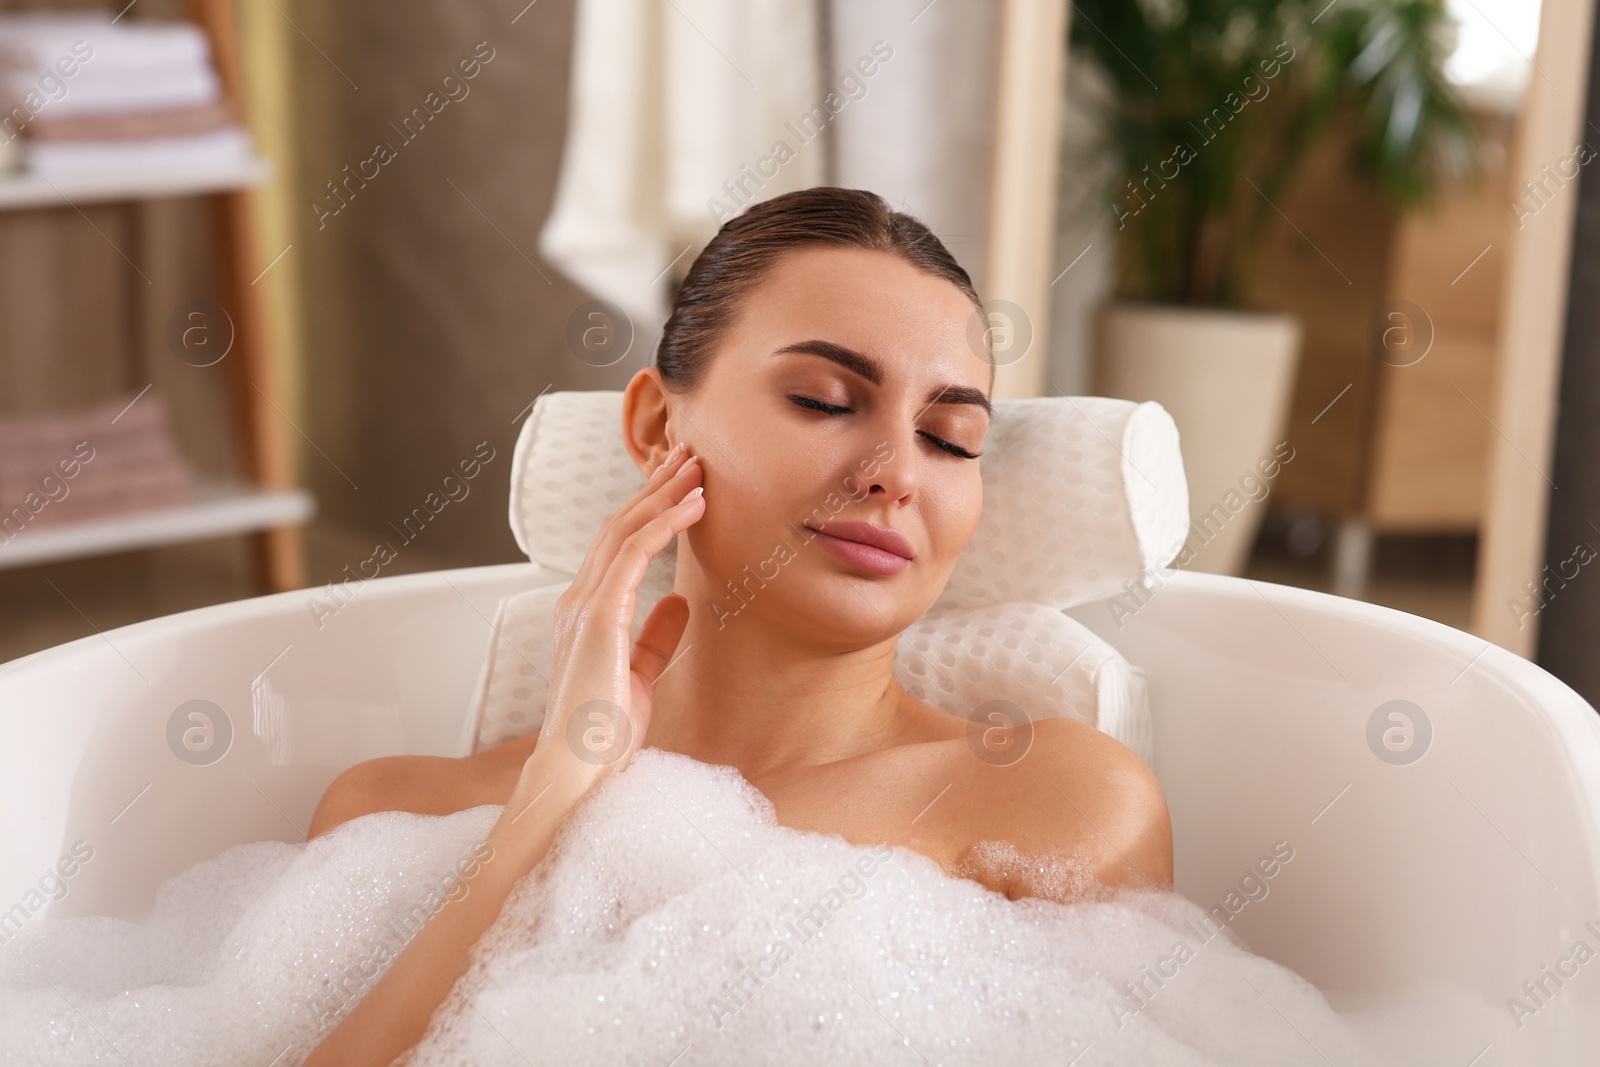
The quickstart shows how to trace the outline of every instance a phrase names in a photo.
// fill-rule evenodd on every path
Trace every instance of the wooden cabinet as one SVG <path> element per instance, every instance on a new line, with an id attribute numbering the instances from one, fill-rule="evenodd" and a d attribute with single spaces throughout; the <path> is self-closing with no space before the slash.
<path id="1" fill-rule="evenodd" d="M 107 519 L 55 524 L 21 531 L 0 554 L 0 568 L 239 534 L 250 535 L 258 585 L 269 592 L 304 587 L 306 576 L 299 526 L 313 514 L 314 500 L 295 483 L 262 292 L 254 284 L 272 258 L 256 246 L 251 189 L 272 173 L 265 161 L 252 159 L 235 167 L 146 169 L 51 180 L 26 174 L 0 175 L 0 211 L 72 210 L 88 241 L 114 241 L 89 216 L 101 205 L 203 194 L 211 203 L 218 300 L 224 320 L 208 326 L 227 331 L 232 344 L 218 370 L 231 376 L 229 414 L 239 457 L 239 478 L 198 478 L 189 504 Z M 49 303 L 72 316 L 113 316 L 130 338 L 139 331 L 136 301 L 107 297 L 123 291 L 123 283 L 150 284 L 129 261 L 130 272 L 116 277 L 82 277 L 64 270 L 46 284 Z M 187 0 L 186 14 L 206 30 L 225 95 L 236 103 L 240 101 L 240 76 L 232 0 Z M 8 322 L 10 377 L 33 384 L 30 395 L 51 394 L 46 377 L 70 378 L 84 371 L 59 362 L 55 346 L 26 341 L 28 329 Z M 38 314 L 49 309 L 33 306 L 16 311 Z M 75 396 L 84 390 L 65 388 L 54 393 Z M 60 233 L 60 227 L 43 227 L 39 233 Z"/>
<path id="2" fill-rule="evenodd" d="M 1336 590 L 1345 595 L 1360 595 L 1375 533 L 1473 533 L 1483 519 L 1494 405 L 1491 397 L 1507 237 L 1516 224 L 1507 165 L 1513 122 L 1506 118 L 1484 117 L 1485 159 L 1480 180 L 1448 189 L 1428 208 L 1396 215 L 1374 189 L 1350 176 L 1346 145 L 1332 142 L 1314 156 L 1275 220 L 1263 247 L 1252 300 L 1296 313 L 1305 324 L 1305 339 L 1286 435 L 1299 453 L 1274 486 L 1278 503 L 1337 523 Z"/>

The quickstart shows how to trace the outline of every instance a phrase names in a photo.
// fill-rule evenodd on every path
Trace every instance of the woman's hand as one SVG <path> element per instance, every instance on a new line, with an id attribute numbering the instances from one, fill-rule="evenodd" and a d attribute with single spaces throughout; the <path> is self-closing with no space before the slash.
<path id="1" fill-rule="evenodd" d="M 556 610 L 555 666 L 541 739 L 525 763 L 511 798 L 476 854 L 485 857 L 462 874 L 443 905 L 431 916 L 375 985 L 306 1060 L 307 1067 L 344 1067 L 387 1064 L 422 1038 L 431 1017 L 469 966 L 473 944 L 495 921 L 516 885 L 547 853 L 566 818 L 591 787 L 612 768 L 624 765 L 641 743 L 649 724 L 653 687 L 681 637 L 688 619 L 688 603 L 678 594 L 665 597 L 648 618 L 630 654 L 628 644 L 637 591 L 650 560 L 703 514 L 699 464 L 677 445 L 639 493 L 606 522 Z"/>
<path id="2" fill-rule="evenodd" d="M 528 763 L 554 758 L 566 763 L 577 757 L 570 771 L 593 782 L 611 770 L 620 770 L 643 743 L 650 722 L 655 682 L 670 661 L 688 622 L 688 602 L 676 593 L 663 597 L 642 626 L 638 640 L 629 647 L 638 589 L 652 559 L 704 514 L 700 462 L 677 444 L 642 488 L 602 526 L 578 572 L 556 604 L 553 668 L 541 737 Z M 513 810 L 533 783 L 548 781 L 548 765 L 535 775 L 527 765 L 507 808 Z"/>

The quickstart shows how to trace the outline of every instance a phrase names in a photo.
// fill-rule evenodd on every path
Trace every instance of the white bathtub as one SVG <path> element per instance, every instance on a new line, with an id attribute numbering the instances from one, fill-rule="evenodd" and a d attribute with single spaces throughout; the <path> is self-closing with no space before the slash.
<path id="1" fill-rule="evenodd" d="M 1120 629 L 1103 602 L 1071 611 L 1149 673 L 1156 763 L 1174 818 L 1178 891 L 1207 907 L 1218 903 L 1282 840 L 1295 854 L 1233 924 L 1253 949 L 1303 974 L 1340 1005 L 1432 978 L 1454 983 L 1510 1016 L 1507 998 L 1529 1000 L 1522 983 L 1565 971 L 1564 990 L 1487 1053 L 1465 1033 L 1441 1037 L 1440 1064 L 1589 1064 L 1600 1046 L 1600 963 L 1564 964 L 1579 939 L 1600 951 L 1600 888 L 1600 720 L 1591 706 L 1541 668 L 1468 634 L 1404 613 L 1305 590 L 1179 571 Z M 142 916 L 162 879 L 235 843 L 271 838 L 299 843 L 320 793 L 343 767 L 393 752 L 460 755 L 470 694 L 486 650 L 489 621 L 501 595 L 565 577 L 526 563 L 375 579 L 318 626 L 306 590 L 199 609 L 86 638 L 0 666 L 0 910 L 0 925 L 49 914 Z M 1414 702 L 1432 723 L 1427 753 L 1412 763 L 1385 762 L 1368 740 L 1373 712 L 1391 699 Z M 179 759 L 168 737 L 175 711 L 193 699 L 214 702 L 232 725 L 232 742 Z M 38 908 L 40 880 L 80 841 L 94 852 L 66 879 L 67 895 Z"/>

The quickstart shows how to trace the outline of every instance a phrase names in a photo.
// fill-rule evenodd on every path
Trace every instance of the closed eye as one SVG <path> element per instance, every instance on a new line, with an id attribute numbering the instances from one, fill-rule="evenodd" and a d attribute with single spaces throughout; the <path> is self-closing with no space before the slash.
<path id="1" fill-rule="evenodd" d="M 799 406 L 821 411 L 830 415 L 848 413 L 854 409 L 830 404 L 805 396 L 790 394 L 787 398 Z"/>
<path id="2" fill-rule="evenodd" d="M 851 408 L 827 403 L 806 396 L 790 394 L 786 397 L 798 406 L 819 411 L 828 415 L 846 414 L 852 412 Z M 977 459 L 982 453 L 974 453 L 925 431 L 918 431 L 920 435 L 936 447 L 952 455 L 966 459 Z"/>
<path id="3" fill-rule="evenodd" d="M 970 459 L 977 459 L 982 453 L 973 453 L 954 444 L 943 440 L 925 431 L 918 431 L 921 435 L 939 448 L 961 458 Z"/>

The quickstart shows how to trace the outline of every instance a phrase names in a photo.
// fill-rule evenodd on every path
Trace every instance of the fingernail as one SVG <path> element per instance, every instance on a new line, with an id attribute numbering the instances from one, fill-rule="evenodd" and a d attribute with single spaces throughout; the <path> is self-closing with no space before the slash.
<path id="1" fill-rule="evenodd" d="M 651 474 L 657 473 L 671 463 L 679 451 L 682 447 L 682 441 L 672 447 L 655 469 Z"/>
<path id="2" fill-rule="evenodd" d="M 686 494 L 684 498 L 685 500 L 689 500 L 699 496 L 703 496 L 704 488 L 703 486 L 697 486 Z"/>

